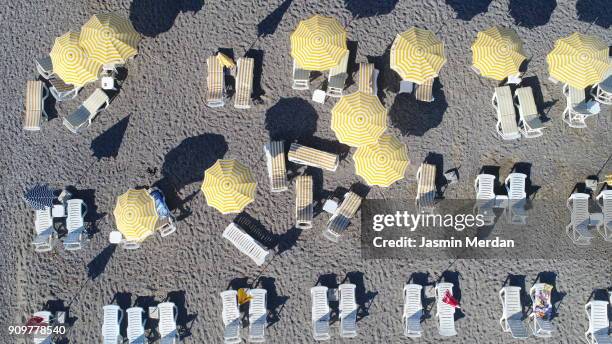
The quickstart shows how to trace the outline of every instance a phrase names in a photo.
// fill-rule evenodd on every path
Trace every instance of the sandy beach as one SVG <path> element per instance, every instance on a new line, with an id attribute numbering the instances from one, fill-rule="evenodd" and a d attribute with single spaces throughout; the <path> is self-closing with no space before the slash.
<path id="1" fill-rule="evenodd" d="M 556 286 L 558 301 L 555 336 L 548 343 L 573 344 L 582 342 L 589 323 L 583 308 L 593 291 L 612 288 L 611 245 L 600 259 L 372 260 L 360 257 L 360 216 L 354 219 L 344 239 L 335 245 L 320 235 L 330 215 L 322 213 L 315 217 L 312 230 L 294 228 L 294 187 L 283 193 L 271 193 L 262 146 L 271 139 L 292 140 L 342 156 L 337 172 L 308 169 L 315 179 L 315 200 L 322 200 L 339 187 L 347 189 L 363 180 L 356 176 L 352 156 L 355 149 L 338 143 L 330 126 L 331 108 L 338 101 L 332 98 L 322 105 L 311 101 L 312 92 L 291 90 L 292 65 L 289 36 L 299 21 L 317 13 L 335 17 L 346 26 L 350 48 L 348 94 L 356 91 L 355 62 L 372 61 L 380 71 L 379 96 L 389 112 L 389 132 L 408 146 L 410 165 L 404 179 L 387 188 L 371 188 L 368 199 L 414 199 L 416 192 L 415 174 L 420 163 L 432 152 L 441 155 L 443 169 L 459 168 L 460 181 L 445 190 L 446 199 L 473 199 L 473 182 L 483 166 L 497 166 L 502 180 L 517 163 L 529 167 L 531 183 L 539 187 L 533 199 L 557 205 L 544 215 L 567 224 L 570 215 L 563 205 L 575 186 L 590 175 L 612 173 L 611 106 L 602 106 L 600 114 L 587 120 L 588 129 L 571 129 L 560 119 L 566 104 L 560 84 L 549 83 L 546 56 L 557 39 L 577 31 L 596 35 L 609 45 L 612 40 L 610 5 L 602 1 L 601 10 L 585 7 L 584 1 L 552 0 L 519 12 L 510 10 L 508 0 L 478 1 L 455 10 L 450 0 L 383 1 L 379 9 L 368 9 L 367 1 L 288 1 L 89 0 L 52 0 L 41 2 L 11 2 L 0 12 L 3 47 L 0 69 L 5 80 L 0 110 L 5 116 L 0 131 L 5 151 L 0 158 L 0 334 L 0 343 L 30 343 L 32 339 L 7 334 L 8 325 L 20 325 L 48 303 L 54 310 L 69 307 L 69 326 L 65 343 L 101 343 L 102 306 L 113 302 L 126 308 L 134 304 L 146 307 L 169 298 L 179 306 L 179 325 L 184 343 L 223 343 L 220 291 L 241 287 L 259 277 L 259 285 L 268 290 L 269 326 L 266 330 L 267 343 L 312 343 L 310 290 L 320 278 L 325 283 L 342 282 L 346 278 L 357 285 L 357 303 L 363 307 L 357 323 L 359 337 L 340 341 L 337 322 L 332 325 L 332 343 L 391 343 L 410 342 L 402 334 L 402 287 L 411 276 L 433 282 L 442 277 L 459 285 L 462 315 L 456 322 L 458 336 L 445 338 L 438 335 L 434 308 L 423 323 L 424 335 L 414 343 L 509 343 L 515 341 L 499 327 L 502 308 L 497 293 L 509 275 L 529 289 L 538 275 Z M 119 93 L 84 133 L 75 136 L 62 125 L 62 117 L 75 110 L 95 87 L 85 86 L 76 100 L 46 104 L 53 118 L 38 132 L 22 131 L 25 82 L 37 77 L 33 60 L 49 53 L 55 38 L 69 30 L 78 30 L 93 14 L 119 10 L 143 36 L 137 56 L 127 64 L 127 75 Z M 496 83 L 472 72 L 470 47 L 478 32 L 494 25 L 510 26 L 516 30 L 530 59 L 523 83 L 534 88 L 537 107 L 548 119 L 543 137 L 502 142 L 495 131 L 496 116 L 490 100 Z M 82 251 L 66 252 L 58 245 L 51 253 L 36 254 L 30 243 L 34 235 L 34 212 L 22 199 L 24 189 L 36 182 L 73 187 L 89 208 L 86 218 L 92 235 Z M 108 246 L 108 234 L 116 228 L 112 216 L 117 196 L 136 186 L 156 185 L 163 190 L 178 220 L 176 233 L 166 238 L 152 236 L 136 252 Z M 396 34 L 414 26 L 429 28 L 444 42 L 447 60 L 434 87 L 434 103 L 420 103 L 411 96 L 398 96 L 399 76 L 389 68 L 389 48 Z M 259 99 L 250 110 L 237 110 L 229 100 L 223 108 L 212 109 L 205 106 L 206 59 L 221 49 L 236 57 L 247 55 L 255 58 L 255 94 Z M 251 168 L 258 183 L 255 200 L 240 215 L 223 215 L 207 205 L 200 189 L 204 171 L 220 158 L 236 159 Z M 268 232 L 269 243 L 278 252 L 265 268 L 258 267 L 220 236 L 224 228 L 234 219 Z M 290 180 L 305 168 L 288 162 Z M 323 81 L 322 76 L 311 83 L 312 90 Z M 523 343 L 542 343 L 532 336 Z"/>

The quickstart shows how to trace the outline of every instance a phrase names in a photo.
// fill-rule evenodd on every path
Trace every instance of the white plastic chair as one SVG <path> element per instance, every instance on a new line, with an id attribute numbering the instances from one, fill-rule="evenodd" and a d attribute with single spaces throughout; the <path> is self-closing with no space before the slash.
<path id="1" fill-rule="evenodd" d="M 267 310 L 266 306 L 267 302 L 267 291 L 264 289 L 250 289 L 248 293 L 252 298 L 249 302 L 249 342 L 256 343 L 260 343 L 265 341 L 265 328 L 267 324 Z"/>
<path id="2" fill-rule="evenodd" d="M 568 198 L 566 206 L 571 211 L 571 221 L 566 227 L 566 233 L 575 245 L 589 245 L 593 236 L 592 232 L 589 229 L 590 214 L 589 213 L 589 203 L 590 195 L 583 193 L 574 193 Z"/>
<path id="3" fill-rule="evenodd" d="M 527 196 L 526 191 L 526 182 L 527 176 L 522 173 L 511 173 L 505 180 L 504 184 L 508 194 L 509 204 L 509 211 L 511 223 L 516 224 L 526 224 L 527 217 L 525 208 Z"/>
<path id="4" fill-rule="evenodd" d="M 133 307 L 126 310 L 126 314 L 127 312 L 128 322 L 126 334 L 128 339 L 128 344 L 145 344 L 149 342 L 145 336 L 145 325 L 146 321 L 143 317 L 144 310 L 140 307 Z"/>
<path id="5" fill-rule="evenodd" d="M 585 309 L 589 322 L 589 327 L 585 334 L 586 341 L 590 344 L 610 344 L 612 341 L 609 335 L 609 331 L 610 325 L 608 317 L 608 307 L 609 303 L 607 301 L 593 300 L 585 305 Z"/>
<path id="6" fill-rule="evenodd" d="M 492 100 L 492 104 L 497 113 L 497 119 L 496 130 L 503 140 L 512 140 L 519 139 L 520 135 L 515 115 L 515 111 L 511 91 L 509 86 L 503 86 L 501 87 L 496 87 Z"/>
<path id="7" fill-rule="evenodd" d="M 249 235 L 236 224 L 232 223 L 227 226 L 223 233 L 223 237 L 231 242 L 241 252 L 250 258 L 259 266 L 264 265 L 266 258 L 270 253 L 263 245 Z"/>
<path id="8" fill-rule="evenodd" d="M 176 321 L 178 316 L 178 310 L 176 306 L 173 302 L 164 302 L 157 305 L 159 322 L 158 325 L 158 331 L 161 338 L 160 341 L 161 344 L 177 344 L 180 339 L 177 329 Z"/>
<path id="9" fill-rule="evenodd" d="M 538 317 L 535 313 L 536 296 L 545 288 L 546 284 L 544 283 L 536 283 L 531 287 L 530 292 L 530 298 L 531 298 L 534 311 L 529 315 L 532 319 L 532 324 L 531 326 L 534 336 L 539 337 L 548 338 L 553 336 L 554 328 L 550 320 L 548 319 Z"/>
<path id="10" fill-rule="evenodd" d="M 64 249 L 69 251 L 82 249 L 83 234 L 85 233 L 84 220 L 87 210 L 86 204 L 80 199 L 71 199 L 67 201 L 67 212 L 66 225 L 68 233 L 63 242 Z"/>
<path id="11" fill-rule="evenodd" d="M 34 344 L 53 344 L 52 338 L 52 334 L 33 333 L 32 339 Z M 52 326 L 52 316 L 51 312 L 47 311 L 40 311 L 33 314 L 34 317 L 38 317 L 43 319 L 43 323 L 47 324 L 47 326 Z"/>
<path id="12" fill-rule="evenodd" d="M 436 316 L 439 322 L 439 334 L 442 336 L 453 336 L 457 335 L 454 319 L 455 308 L 443 302 L 443 298 L 448 290 L 452 296 L 452 290 L 454 285 L 451 283 L 438 283 L 435 290 L 436 304 Z"/>
<path id="13" fill-rule="evenodd" d="M 580 89 L 564 84 L 563 91 L 567 101 L 567 105 L 562 115 L 563 121 L 567 123 L 569 127 L 576 128 L 586 128 L 585 119 L 593 115 L 589 111 L 588 104 L 586 100 L 586 94 L 584 89 Z"/>
<path id="14" fill-rule="evenodd" d="M 500 322 L 503 332 L 510 332 L 513 338 L 518 339 L 524 339 L 528 338 L 528 332 L 522 320 L 523 316 L 523 311 L 520 296 L 521 298 L 521 288 L 516 286 L 506 286 L 500 290 L 499 297 L 502 303 L 503 309 L 502 317 L 500 318 Z"/>
<path id="15" fill-rule="evenodd" d="M 496 196 L 494 192 L 496 176 L 488 174 L 479 174 L 475 180 L 474 185 L 476 196 L 476 203 L 475 207 L 477 210 L 479 215 L 483 216 L 484 225 L 491 225 L 495 223 L 495 214 L 493 211 Z"/>
<path id="16" fill-rule="evenodd" d="M 348 283 L 339 285 L 340 304 L 339 302 L 340 333 L 340 337 L 347 338 L 357 337 L 357 332 L 356 323 L 358 306 L 357 308 L 355 292 L 356 285 Z"/>
<path id="17" fill-rule="evenodd" d="M 318 341 L 327 340 L 331 338 L 329 331 L 330 311 L 328 303 L 328 295 L 327 297 L 328 288 L 323 286 L 317 286 L 312 288 L 311 287 L 312 310 L 312 318 L 313 338 Z"/>
<path id="18" fill-rule="evenodd" d="M 72 133 L 78 133 L 87 126 L 91 125 L 97 114 L 108 107 L 110 103 L 110 99 L 106 93 L 101 89 L 96 89 L 83 103 L 77 110 L 70 115 L 64 118 L 63 123 Z"/>
<path id="19" fill-rule="evenodd" d="M 57 235 L 53 226 L 53 219 L 51 215 L 51 208 L 47 207 L 42 210 L 36 210 L 35 215 L 35 230 L 37 235 L 31 244 L 35 246 L 34 247 L 35 252 L 47 252 L 52 250 L 53 238 L 57 236 Z"/>
<path id="20" fill-rule="evenodd" d="M 533 95 L 532 87 L 522 87 L 515 90 L 515 104 L 519 111 L 519 129 L 525 138 L 533 138 L 542 136 L 544 127 L 540 119 Z"/>
<path id="21" fill-rule="evenodd" d="M 609 242 L 612 241 L 612 190 L 602 190 L 596 199 L 599 203 L 603 213 L 603 220 L 597 229 L 604 239 L 604 240 Z"/>
<path id="22" fill-rule="evenodd" d="M 104 315 L 102 329 L 103 344 L 120 344 L 124 341 L 120 333 L 120 327 L 124 314 L 123 310 L 119 306 L 115 305 L 107 305 L 103 307 Z"/>
<path id="23" fill-rule="evenodd" d="M 240 331 L 241 325 L 240 318 L 240 314 L 237 301 L 237 291 L 233 290 L 228 290 L 219 294 L 221 295 L 223 308 L 222 313 L 222 317 L 224 328 L 224 341 L 226 344 L 241 343 Z"/>
<path id="24" fill-rule="evenodd" d="M 417 284 L 406 284 L 403 289 L 404 297 L 403 319 L 404 325 L 404 335 L 407 337 L 421 337 L 422 334 L 421 319 L 423 315 L 422 296 L 422 286 Z"/>

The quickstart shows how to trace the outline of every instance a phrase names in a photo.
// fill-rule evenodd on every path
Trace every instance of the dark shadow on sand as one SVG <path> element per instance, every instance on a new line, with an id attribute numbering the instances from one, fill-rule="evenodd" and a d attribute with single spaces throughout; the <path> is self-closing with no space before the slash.
<path id="1" fill-rule="evenodd" d="M 533 28 L 547 24 L 550 20 L 551 16 L 557 5 L 556 0 L 540 0 L 536 1 L 530 0 L 510 0 L 509 5 L 509 13 L 514 18 L 515 24 L 521 26 L 529 28 Z"/>
<path id="2" fill-rule="evenodd" d="M 279 241 L 279 237 L 265 228 L 265 227 L 260 221 L 256 219 L 246 212 L 242 212 L 235 217 L 233 221 L 238 225 L 246 232 L 256 240 L 269 249 L 273 249 L 277 246 Z"/>
<path id="3" fill-rule="evenodd" d="M 179 13 L 184 12 L 192 12 L 197 13 L 204 5 L 204 0 L 133 0 L 130 6 L 130 11 L 129 18 L 133 25 L 136 31 L 145 36 L 154 37 L 171 29 Z"/>
<path id="4" fill-rule="evenodd" d="M 263 63 L 264 51 L 262 50 L 251 49 L 246 52 L 245 57 L 253 58 L 254 62 L 253 75 L 252 98 L 259 102 L 261 96 L 265 95 L 265 91 L 262 89 L 261 82 L 263 70 Z"/>
<path id="5" fill-rule="evenodd" d="M 396 96 L 393 105 L 389 111 L 389 115 L 393 126 L 399 129 L 403 136 L 411 135 L 416 136 L 423 136 L 427 131 L 436 127 L 441 123 L 444 114 L 448 106 L 444 93 L 438 79 L 434 83 L 433 93 L 435 100 L 432 102 L 425 102 L 417 101 L 412 94 L 400 94 Z"/>
<path id="6" fill-rule="evenodd" d="M 271 35 L 275 33 L 284 15 L 290 6 L 293 0 L 285 0 L 279 5 L 263 19 L 257 25 L 258 36 L 264 36 Z"/>
<path id="7" fill-rule="evenodd" d="M 128 115 L 91 141 L 90 148 L 94 154 L 92 155 L 98 159 L 107 158 L 116 158 L 119 152 L 124 136 L 126 130 L 128 126 L 130 116 Z"/>
<path id="8" fill-rule="evenodd" d="M 281 98 L 275 105 L 268 109 L 265 115 L 265 129 L 269 131 L 270 140 L 284 140 L 289 143 L 296 140 L 307 138 L 313 135 L 316 130 L 318 116 L 316 111 L 310 103 L 302 98 L 295 97 L 291 98 Z"/>
<path id="9" fill-rule="evenodd" d="M 86 265 L 88 278 L 89 278 L 93 281 L 104 272 L 112 256 L 116 249 L 117 245 L 109 244 L 95 257 Z"/>
<path id="10" fill-rule="evenodd" d="M 445 0 L 445 3 L 451 7 L 456 13 L 456 18 L 461 20 L 468 21 L 472 19 L 477 15 L 481 13 L 486 13 L 490 4 L 493 0 L 471 0 L 467 1 L 463 0 Z"/>
<path id="11" fill-rule="evenodd" d="M 353 17 L 358 17 L 362 18 L 388 14 L 392 12 L 399 0 L 344 0 L 344 4 L 346 8 L 350 11 Z"/>
<path id="12" fill-rule="evenodd" d="M 576 8 L 578 20 L 594 24 L 604 28 L 609 29 L 612 23 L 612 7 L 609 0 L 577 0 L 576 4 Z"/>

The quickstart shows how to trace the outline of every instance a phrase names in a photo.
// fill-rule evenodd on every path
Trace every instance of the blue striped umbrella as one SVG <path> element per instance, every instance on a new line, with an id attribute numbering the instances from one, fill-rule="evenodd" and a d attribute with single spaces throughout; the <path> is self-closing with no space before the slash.
<path id="1" fill-rule="evenodd" d="M 25 192 L 24 198 L 34 209 L 38 210 L 42 210 L 53 205 L 53 201 L 56 197 L 53 189 L 52 189 L 46 184 L 37 184 Z"/>

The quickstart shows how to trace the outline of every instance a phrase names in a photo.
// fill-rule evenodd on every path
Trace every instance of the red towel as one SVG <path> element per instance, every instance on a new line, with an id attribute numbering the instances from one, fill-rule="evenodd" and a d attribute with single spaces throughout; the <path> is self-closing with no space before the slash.
<path id="1" fill-rule="evenodd" d="M 45 319 L 41 317 L 37 316 L 33 316 L 27 321 L 26 325 L 27 327 L 40 326 L 45 326 L 46 324 L 44 321 Z"/>
<path id="2" fill-rule="evenodd" d="M 442 301 L 444 303 L 449 305 L 454 308 L 460 308 L 460 306 L 458 300 L 452 296 L 451 292 L 448 290 L 447 290 L 444 295 Z"/>

